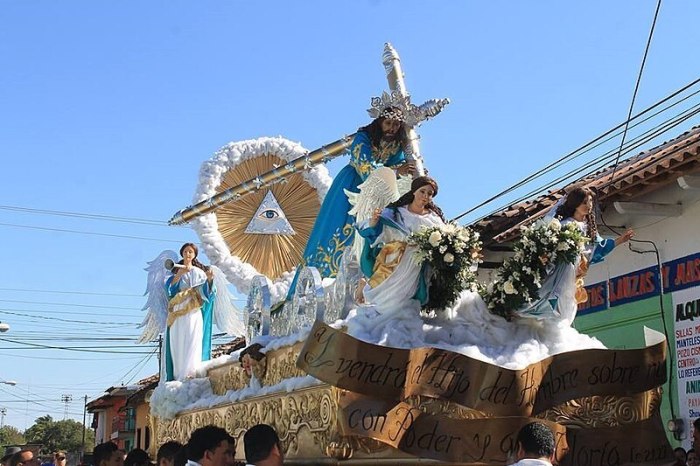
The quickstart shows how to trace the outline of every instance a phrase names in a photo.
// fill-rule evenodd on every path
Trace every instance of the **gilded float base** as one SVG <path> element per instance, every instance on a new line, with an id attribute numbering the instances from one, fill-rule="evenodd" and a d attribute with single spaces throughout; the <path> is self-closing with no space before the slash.
<path id="1" fill-rule="evenodd" d="M 173 440 L 185 443 L 193 430 L 204 425 L 213 424 L 223 427 L 237 439 L 236 459 L 242 461 L 244 457 L 243 436 L 247 429 L 258 423 L 265 423 L 274 427 L 279 434 L 285 456 L 285 464 L 306 465 L 395 465 L 436 464 L 441 462 L 412 456 L 370 438 L 343 435 L 341 429 L 343 410 L 340 398 L 350 392 L 325 384 L 255 397 L 211 408 L 181 412 L 172 420 L 152 418 L 157 445 Z M 648 418 L 659 406 L 662 390 L 658 388 L 629 397 L 591 397 L 570 401 L 536 416 L 571 427 L 608 427 L 631 423 Z M 238 363 L 231 363 L 211 369 L 208 373 L 214 392 L 220 394 L 244 388 L 253 376 L 262 381 L 261 386 L 273 386 L 291 378 L 303 376 L 303 372 L 295 364 L 301 349 L 301 343 L 271 351 L 254 368 L 247 367 L 247 371 Z M 448 401 L 414 395 L 405 402 L 427 414 L 442 415 L 455 419 L 478 419 L 490 416 L 482 412 L 469 409 Z"/>

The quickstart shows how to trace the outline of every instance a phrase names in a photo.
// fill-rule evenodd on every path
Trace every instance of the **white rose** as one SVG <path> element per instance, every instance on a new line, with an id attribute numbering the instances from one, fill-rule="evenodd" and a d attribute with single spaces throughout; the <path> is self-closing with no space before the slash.
<path id="1" fill-rule="evenodd" d="M 446 234 L 453 234 L 455 233 L 457 228 L 455 224 L 449 223 L 448 223 L 444 225 L 442 229 Z"/>
<path id="2" fill-rule="evenodd" d="M 454 256 L 450 253 L 448 253 L 444 255 L 443 259 L 445 263 L 450 264 L 454 262 Z"/>
<path id="3" fill-rule="evenodd" d="M 570 248 L 569 244 L 565 242 L 560 242 L 562 243 L 559 243 L 556 249 L 558 251 L 566 251 Z"/>
<path id="4" fill-rule="evenodd" d="M 561 229 L 561 222 L 556 218 L 552 218 L 551 222 L 550 223 L 550 228 L 551 228 L 556 231 L 562 230 Z"/>
<path id="5" fill-rule="evenodd" d="M 440 244 L 442 237 L 441 233 L 438 231 L 433 231 L 429 236 L 428 241 L 431 246 L 436 247 Z"/>
<path id="6" fill-rule="evenodd" d="M 516 290 L 513 284 L 510 280 L 509 280 L 505 282 L 503 286 L 504 292 L 507 294 L 515 294 L 516 292 Z"/>

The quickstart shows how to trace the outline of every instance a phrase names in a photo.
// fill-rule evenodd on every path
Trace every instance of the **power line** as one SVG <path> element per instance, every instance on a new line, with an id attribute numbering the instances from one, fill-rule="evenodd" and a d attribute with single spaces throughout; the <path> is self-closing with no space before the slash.
<path id="1" fill-rule="evenodd" d="M 487 199 L 465 211 L 452 219 L 454 221 L 458 220 L 480 208 L 491 203 L 497 199 L 502 197 L 533 180 L 538 178 L 561 165 L 564 162 L 575 157 L 583 151 L 588 152 L 594 144 L 598 143 L 625 126 L 629 122 L 626 121 L 619 124 L 588 142 L 561 157 L 533 174 L 526 177 L 509 187 L 499 192 Z M 635 120 L 648 113 L 686 91 L 699 83 L 700 83 L 700 77 L 650 106 L 634 116 L 629 121 Z M 669 109 L 688 98 L 686 97 L 670 105 L 658 112 L 657 114 Z"/>
<path id="2" fill-rule="evenodd" d="M 607 166 L 615 155 L 616 149 L 612 149 L 588 162 L 550 181 L 544 185 L 538 187 L 503 206 L 497 208 L 475 220 L 475 222 L 499 212 L 510 205 L 516 204 L 544 191 L 552 188 L 560 183 L 578 176 L 579 178 L 587 176 Z M 678 125 L 697 115 L 700 110 L 700 102 L 678 114 L 666 120 L 654 127 L 646 131 L 627 143 L 623 153 L 627 154 L 647 143 Z M 468 213 L 476 209 L 476 207 L 464 213 Z M 487 204 L 483 203 L 480 206 Z"/>
<path id="3" fill-rule="evenodd" d="M 70 361 L 120 361 L 132 359 L 141 359 L 141 356 L 129 357 L 124 356 L 120 357 L 112 358 L 77 358 L 61 357 L 39 356 L 33 356 L 21 355 L 5 353 L 0 352 L 0 356 L 3 356 L 9 358 L 32 359 L 35 360 L 47 360 Z M 137 353 L 140 354 L 145 354 L 143 353 Z"/>
<path id="4" fill-rule="evenodd" d="M 127 294 L 119 293 L 97 292 L 76 291 L 56 290 L 43 290 L 39 289 L 17 288 L 0 288 L 0 291 L 26 292 L 35 293 L 65 294 L 87 295 L 102 296 L 109 296 L 132 297 L 138 297 L 143 298 L 144 294 Z"/>
<path id="5" fill-rule="evenodd" d="M 16 206 L 0 205 L 0 210 L 6 210 L 27 213 L 48 215 L 69 217 L 96 220 L 101 220 L 136 224 L 140 224 L 158 226 L 170 226 L 167 221 L 155 220 L 127 217 L 122 217 L 109 215 L 64 211 L 59 211 L 44 209 L 40 209 Z"/>
<path id="6" fill-rule="evenodd" d="M 109 322 L 86 321 L 80 320 L 64 319 L 56 317 L 40 316 L 34 316 L 27 314 L 13 312 L 2 310 L 0 310 L 0 313 L 5 314 L 27 317 L 35 319 L 52 320 L 63 322 L 73 323 L 96 324 L 112 325 L 129 326 L 135 326 L 139 323 Z"/>
<path id="7" fill-rule="evenodd" d="M 628 129 L 629 122 L 631 117 L 641 81 L 646 61 L 653 36 L 657 20 L 661 5 L 661 0 L 658 0 L 651 28 L 648 37 L 642 61 L 640 67 L 628 112 L 627 119 L 621 140 L 619 150 L 615 162 L 611 178 L 611 180 L 614 176 L 624 144 Z"/>
<path id="8" fill-rule="evenodd" d="M 135 310 L 140 311 L 143 309 L 131 307 L 116 306 L 100 305 L 93 305 L 78 303 L 45 302 L 39 301 L 17 300 L 0 299 L 0 302 L 18 303 L 25 304 L 45 305 L 58 306 L 76 307 L 99 308 L 109 309 L 128 310 Z"/>
<path id="9" fill-rule="evenodd" d="M 58 232 L 106 237 L 141 240 L 148 241 L 167 242 L 181 244 L 185 243 L 187 241 L 177 240 L 162 239 L 127 235 L 110 234 L 106 233 L 94 232 L 75 230 L 55 228 L 34 226 L 9 223 L 0 223 L 0 226 L 29 229 L 44 231 Z"/>
<path id="10" fill-rule="evenodd" d="M 82 347 L 71 347 L 59 346 L 45 345 L 33 343 L 21 342 L 5 338 L 0 338 L 0 341 L 3 341 L 19 345 L 27 346 L 30 348 L 24 348 L 24 350 L 31 349 L 52 349 L 82 352 L 104 353 L 125 354 L 147 354 L 150 352 L 136 351 L 125 352 L 123 351 L 102 351 L 105 349 L 116 348 L 134 348 L 134 346 L 103 346 L 90 348 Z M 19 350 L 23 348 L 1 347 L 0 350 Z M 145 344 L 141 347 L 149 347 L 149 345 Z"/>
<path id="11" fill-rule="evenodd" d="M 44 313 L 58 313 L 62 315 L 84 315 L 93 316 L 100 315 L 95 312 L 87 312 L 69 311 L 50 309 L 42 309 L 10 308 L 2 307 L 1 309 L 9 311 L 17 312 Z M 97 306 L 90 305 L 68 304 L 63 304 L 71 307 L 85 307 L 101 309 L 102 308 L 110 309 L 109 307 Z M 146 314 L 142 312 L 141 314 L 131 315 L 128 317 L 133 317 L 140 318 Z M 126 308 L 125 310 L 136 310 L 138 309 L 132 308 Z"/>

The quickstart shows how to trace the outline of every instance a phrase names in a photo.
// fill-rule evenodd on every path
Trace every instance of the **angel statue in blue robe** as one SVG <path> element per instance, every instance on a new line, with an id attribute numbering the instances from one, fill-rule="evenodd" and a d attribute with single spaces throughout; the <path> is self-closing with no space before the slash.
<path id="1" fill-rule="evenodd" d="M 384 166 L 395 170 L 396 176 L 414 174 L 415 164 L 407 159 L 403 149 L 407 144 L 405 127 L 415 125 L 414 115 L 417 107 L 411 103 L 409 98 L 395 93 L 389 94 L 385 93 L 380 97 L 372 98 L 372 107 L 367 111 L 374 119 L 369 125 L 359 128 L 350 147 L 350 161 L 335 178 L 325 197 L 304 251 L 301 266 L 316 267 L 323 278 L 337 276 L 344 250 L 353 243 L 356 219 L 350 212 L 351 208 L 348 196 L 358 192 L 358 186 L 363 183 L 374 169 Z M 299 268 L 288 292 L 287 300 L 291 299 L 295 291 Z"/>
<path id="2" fill-rule="evenodd" d="M 587 301 L 587 293 L 584 287 L 584 279 L 590 264 L 601 262 L 615 247 L 628 241 L 634 236 L 634 230 L 628 230 L 616 238 L 602 238 L 598 233 L 595 218 L 594 201 L 595 197 L 593 191 L 584 187 L 575 187 L 551 209 L 549 214 L 545 217 L 545 221 L 560 221 L 562 227 L 572 223 L 589 239 L 575 264 L 561 263 L 554 267 L 543 281 L 539 293 L 539 298 L 523 307 L 512 312 L 514 316 L 526 318 L 545 319 L 553 319 L 568 325 L 573 322 L 579 304 Z"/>
<path id="3" fill-rule="evenodd" d="M 194 243 L 185 243 L 180 250 L 181 261 L 174 251 L 165 251 L 148 264 L 147 302 L 143 309 L 148 312 L 141 325 L 144 329 L 138 342 L 142 343 L 155 340 L 160 333 L 164 332 L 161 363 L 161 381 L 185 380 L 197 376 L 197 371 L 202 362 L 211 359 L 212 328 L 214 321 L 222 332 L 237 337 L 245 333 L 244 315 L 232 303 L 232 297 L 228 291 L 225 277 L 217 267 L 204 265 L 197 259 L 198 249 Z"/>

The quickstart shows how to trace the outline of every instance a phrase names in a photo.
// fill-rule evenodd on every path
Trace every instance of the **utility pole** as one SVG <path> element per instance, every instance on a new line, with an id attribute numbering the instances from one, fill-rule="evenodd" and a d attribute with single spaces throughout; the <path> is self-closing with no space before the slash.
<path id="1" fill-rule="evenodd" d="M 64 420 L 66 419 L 67 415 L 68 404 L 72 402 L 72 395 L 70 394 L 63 394 L 61 397 L 61 401 L 65 404 L 64 413 Z"/>
<path id="2" fill-rule="evenodd" d="M 83 425 L 81 453 L 80 460 L 81 464 L 84 464 L 85 447 L 86 433 L 86 418 L 87 400 L 88 398 L 86 394 L 84 397 Z"/>
<path id="3" fill-rule="evenodd" d="M 0 408 L 0 429 L 4 428 L 4 419 L 7 412 L 7 409 L 3 407 L 4 408 Z"/>

